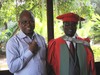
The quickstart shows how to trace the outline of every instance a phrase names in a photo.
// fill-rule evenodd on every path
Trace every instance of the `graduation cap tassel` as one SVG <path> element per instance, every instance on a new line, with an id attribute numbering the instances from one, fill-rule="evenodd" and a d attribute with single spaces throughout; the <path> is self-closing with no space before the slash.
<path id="1" fill-rule="evenodd" d="M 79 28 L 81 28 L 81 21 L 79 21 Z"/>
<path id="2" fill-rule="evenodd" d="M 81 18 L 79 18 L 79 28 L 81 28 Z"/>

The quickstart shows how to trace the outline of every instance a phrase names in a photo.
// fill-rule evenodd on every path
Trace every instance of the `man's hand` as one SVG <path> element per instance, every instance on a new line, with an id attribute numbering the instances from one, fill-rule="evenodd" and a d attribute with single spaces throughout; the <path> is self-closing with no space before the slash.
<path id="1" fill-rule="evenodd" d="M 38 43 L 33 40 L 30 44 L 29 42 L 29 50 L 34 54 L 36 54 L 38 52 L 39 48 L 38 44 L 36 44 Z"/>

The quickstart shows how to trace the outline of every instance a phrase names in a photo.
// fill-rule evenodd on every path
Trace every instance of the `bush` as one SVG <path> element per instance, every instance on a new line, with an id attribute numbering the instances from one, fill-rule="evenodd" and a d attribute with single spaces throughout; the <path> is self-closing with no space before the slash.
<path id="1" fill-rule="evenodd" d="M 100 62 L 100 47 L 98 46 L 92 46 L 92 48 L 94 55 L 95 62 Z"/>

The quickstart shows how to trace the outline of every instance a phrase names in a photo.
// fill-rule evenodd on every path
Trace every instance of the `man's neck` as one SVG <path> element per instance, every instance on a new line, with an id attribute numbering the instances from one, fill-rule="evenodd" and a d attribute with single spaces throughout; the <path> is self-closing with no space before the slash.
<path id="1" fill-rule="evenodd" d="M 27 37 L 28 35 L 31 39 L 32 37 L 34 33 L 35 32 L 27 34 Z"/>

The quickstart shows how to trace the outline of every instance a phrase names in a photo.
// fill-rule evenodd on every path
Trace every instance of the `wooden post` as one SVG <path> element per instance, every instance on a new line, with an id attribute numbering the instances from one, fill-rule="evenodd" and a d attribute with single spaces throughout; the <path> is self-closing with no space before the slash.
<path id="1" fill-rule="evenodd" d="M 54 28 L 53 15 L 53 0 L 47 0 L 47 32 L 48 38 L 48 42 L 52 39 L 54 38 Z"/>

